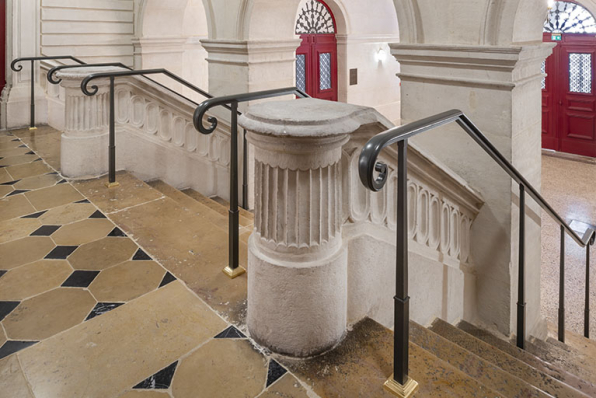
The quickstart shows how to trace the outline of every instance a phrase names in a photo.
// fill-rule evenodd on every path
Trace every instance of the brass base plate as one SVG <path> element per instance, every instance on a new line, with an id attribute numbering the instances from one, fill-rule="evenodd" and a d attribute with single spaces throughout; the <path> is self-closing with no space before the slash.
<path id="1" fill-rule="evenodd" d="M 392 375 L 384 384 L 384 389 L 388 392 L 398 397 L 403 398 L 407 398 L 411 397 L 415 394 L 419 387 L 418 383 L 411 378 L 409 378 L 403 386 L 396 381 L 395 381 Z"/>
<path id="2" fill-rule="evenodd" d="M 107 188 L 115 188 L 120 186 L 121 185 L 117 182 L 115 182 L 111 183 L 109 182 L 105 184 Z"/>
<path id="3" fill-rule="evenodd" d="M 30 131 L 35 130 L 37 130 L 37 127 L 29 127 L 29 129 Z"/>
<path id="4" fill-rule="evenodd" d="M 245 273 L 246 272 L 245 268 L 244 268 L 240 266 L 235 269 L 233 269 L 229 266 L 225 267 L 227 268 L 224 268 L 223 272 L 232 279 L 233 279 Z"/>

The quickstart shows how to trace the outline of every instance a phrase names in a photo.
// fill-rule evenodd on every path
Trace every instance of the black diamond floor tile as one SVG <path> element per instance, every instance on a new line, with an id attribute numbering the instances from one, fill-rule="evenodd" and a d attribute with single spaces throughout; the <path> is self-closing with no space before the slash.
<path id="1" fill-rule="evenodd" d="M 58 246 L 52 250 L 45 258 L 46 259 L 65 259 L 73 253 L 78 247 L 79 246 Z"/>
<path id="2" fill-rule="evenodd" d="M 5 270 L 0 270 L 0 278 L 8 271 Z"/>
<path id="3" fill-rule="evenodd" d="M 127 237 L 127 236 L 122 230 L 117 227 L 116 226 L 108 235 L 108 237 Z"/>
<path id="4" fill-rule="evenodd" d="M 55 185 L 63 184 L 67 182 L 65 179 L 63 179 L 60 181 Z"/>
<path id="5" fill-rule="evenodd" d="M 124 304 L 122 303 L 97 303 L 96 305 L 86 319 L 87 320 L 89 320 L 106 313 Z"/>
<path id="6" fill-rule="evenodd" d="M 23 144 L 24 145 L 21 145 L 17 148 L 26 148 L 27 146 Z M 17 140 L 12 140 L 15 141 L 19 141 Z"/>
<path id="7" fill-rule="evenodd" d="M 0 185 L 5 186 L 13 185 L 17 183 L 22 180 L 18 179 L 20 180 L 18 180 L 7 182 L 0 184 Z"/>
<path id="8" fill-rule="evenodd" d="M 162 287 L 176 280 L 176 277 L 174 276 L 169 272 L 167 272 L 165 276 L 163 278 L 159 286 L 160 287 Z"/>
<path id="9" fill-rule="evenodd" d="M 40 217 L 48 211 L 46 210 L 47 211 L 43 211 L 36 213 L 35 213 L 21 217 L 21 218 L 26 219 L 36 219 Z"/>
<path id="10" fill-rule="evenodd" d="M 246 336 L 235 327 L 231 326 L 226 329 L 214 337 L 217 339 L 239 339 L 246 338 Z"/>
<path id="11" fill-rule="evenodd" d="M 83 204 L 90 203 L 88 199 L 85 199 L 75 202 L 77 204 Z"/>
<path id="12" fill-rule="evenodd" d="M 28 190 L 15 190 L 13 191 L 7 195 L 7 197 L 16 195 L 26 193 L 31 191 Z"/>
<path id="13" fill-rule="evenodd" d="M 94 219 L 102 219 L 107 217 L 100 211 L 98 210 L 92 214 L 89 218 Z"/>
<path id="14" fill-rule="evenodd" d="M 10 340 L 5 342 L 5 344 L 0 347 L 0 359 L 4 358 L 10 355 L 20 351 L 37 343 L 37 341 L 14 341 Z"/>
<path id="15" fill-rule="evenodd" d="M 64 287 L 70 287 L 85 288 L 89 286 L 101 271 L 82 271 L 74 271 L 68 278 L 61 286 Z"/>
<path id="16" fill-rule="evenodd" d="M 33 155 L 36 153 L 34 151 L 30 151 L 25 154 L 27 155 Z"/>
<path id="17" fill-rule="evenodd" d="M 0 321 L 1 321 L 15 309 L 20 303 L 19 301 L 0 301 Z"/>
<path id="18" fill-rule="evenodd" d="M 278 363 L 275 360 L 271 359 L 269 363 L 266 386 L 268 387 L 283 376 L 288 371 L 284 368 Z"/>
<path id="19" fill-rule="evenodd" d="M 133 389 L 169 389 L 174 375 L 177 367 L 178 361 L 177 361 L 172 364 L 156 373 L 133 387 Z"/>
<path id="20" fill-rule="evenodd" d="M 150 256 L 146 254 L 143 250 L 139 248 L 133 257 L 133 260 L 143 260 L 147 261 L 148 260 L 152 260 Z"/>
<path id="21" fill-rule="evenodd" d="M 32 233 L 31 234 L 30 236 L 50 236 L 58 230 L 62 226 L 50 225 L 44 225 Z"/>
<path id="22" fill-rule="evenodd" d="M 32 162 L 38 162 L 43 160 L 40 158 L 37 159 Z"/>

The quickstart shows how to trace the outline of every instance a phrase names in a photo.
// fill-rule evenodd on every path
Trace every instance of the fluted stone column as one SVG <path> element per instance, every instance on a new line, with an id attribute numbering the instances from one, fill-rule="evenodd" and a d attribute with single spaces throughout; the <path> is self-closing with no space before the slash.
<path id="1" fill-rule="evenodd" d="M 109 118 L 109 79 L 92 80 L 90 87 L 94 85 L 98 87 L 98 92 L 93 96 L 86 96 L 81 89 L 81 81 L 90 74 L 117 70 L 121 68 L 91 67 L 66 69 L 57 73 L 56 77 L 62 80 L 61 84 L 65 91 L 65 128 L 61 141 L 61 169 L 63 175 L 73 178 L 82 177 L 96 177 L 106 173 L 108 169 L 108 140 Z"/>
<path id="2" fill-rule="evenodd" d="M 251 336 L 258 342 L 276 352 L 292 356 L 305 357 L 325 351 L 339 342 L 346 330 L 347 296 L 347 251 L 342 242 L 341 229 L 342 178 L 340 161 L 342 147 L 348 140 L 348 135 L 362 125 L 362 120 L 355 121 L 362 114 L 363 108 L 345 104 L 309 99 L 295 101 L 271 102 L 251 106 L 239 121 L 249 132 L 248 139 L 254 149 L 255 175 L 255 231 L 249 240 L 248 281 L 248 326 Z"/>

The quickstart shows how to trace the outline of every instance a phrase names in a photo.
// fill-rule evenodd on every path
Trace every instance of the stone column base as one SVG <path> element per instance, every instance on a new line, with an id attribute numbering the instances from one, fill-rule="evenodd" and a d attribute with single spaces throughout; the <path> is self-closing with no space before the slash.
<path id="1" fill-rule="evenodd" d="M 61 171 L 64 176 L 69 178 L 94 177 L 98 177 L 108 172 L 108 132 L 101 132 L 94 135 L 89 135 L 82 137 L 62 135 L 61 142 Z"/>

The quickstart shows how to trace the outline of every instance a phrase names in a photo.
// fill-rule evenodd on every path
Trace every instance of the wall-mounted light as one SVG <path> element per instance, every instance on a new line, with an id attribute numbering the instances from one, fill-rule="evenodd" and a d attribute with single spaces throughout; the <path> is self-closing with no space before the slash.
<path id="1" fill-rule="evenodd" d="M 387 52 L 382 48 L 380 49 L 379 49 L 375 56 L 376 61 L 379 62 L 384 62 L 387 58 Z"/>
<path id="2" fill-rule="evenodd" d="M 553 9 L 553 8 L 555 4 L 555 0 L 547 0 L 547 5 L 549 10 Z"/>

